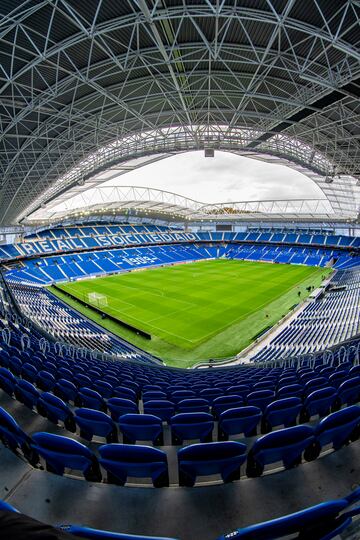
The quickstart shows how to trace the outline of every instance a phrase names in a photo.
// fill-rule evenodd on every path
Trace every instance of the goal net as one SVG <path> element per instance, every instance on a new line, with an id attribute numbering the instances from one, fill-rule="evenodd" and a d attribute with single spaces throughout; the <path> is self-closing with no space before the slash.
<path id="1" fill-rule="evenodd" d="M 88 303 L 97 307 L 103 307 L 108 305 L 107 296 L 99 293 L 93 292 L 92 293 L 88 293 Z"/>

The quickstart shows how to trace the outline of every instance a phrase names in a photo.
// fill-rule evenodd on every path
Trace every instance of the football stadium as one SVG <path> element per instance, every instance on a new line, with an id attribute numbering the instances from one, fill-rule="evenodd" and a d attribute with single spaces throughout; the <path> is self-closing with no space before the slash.
<path id="1" fill-rule="evenodd" d="M 1 0 L 0 5 L 0 161 L 0 535 L 4 540 L 97 539 L 142 540 L 355 540 L 360 538 L 360 5 L 358 0 L 38 0 Z"/>

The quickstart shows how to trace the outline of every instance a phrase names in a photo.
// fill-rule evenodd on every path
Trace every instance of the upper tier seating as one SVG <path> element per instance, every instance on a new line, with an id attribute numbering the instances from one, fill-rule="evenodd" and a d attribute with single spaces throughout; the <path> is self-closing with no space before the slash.
<path id="1" fill-rule="evenodd" d="M 50 239 L 54 239 L 74 237 L 81 237 L 95 235 L 131 234 L 142 233 L 166 232 L 175 229 L 164 226 L 150 224 L 122 223 L 93 223 L 90 225 L 68 226 L 45 229 L 36 233 L 29 234 L 24 237 L 27 240 Z"/>
<path id="2" fill-rule="evenodd" d="M 155 244 L 194 241 L 192 242 L 213 242 L 234 243 L 243 245 L 246 249 L 237 254 L 237 258 L 246 258 L 254 260 L 266 260 L 278 262 L 324 266 L 333 260 L 337 268 L 345 268 L 358 265 L 358 261 L 354 254 L 358 252 L 360 245 L 360 238 L 355 237 L 316 234 L 239 232 L 204 232 L 190 233 L 171 229 L 165 230 L 152 230 L 150 226 L 144 225 L 122 227 L 120 231 L 118 226 L 105 224 L 94 226 L 81 226 L 50 230 L 45 238 L 37 235 L 20 243 L 0 246 L 0 260 L 6 261 L 26 257 L 30 255 L 53 254 L 101 249 L 112 247 L 125 247 L 131 245 Z"/>

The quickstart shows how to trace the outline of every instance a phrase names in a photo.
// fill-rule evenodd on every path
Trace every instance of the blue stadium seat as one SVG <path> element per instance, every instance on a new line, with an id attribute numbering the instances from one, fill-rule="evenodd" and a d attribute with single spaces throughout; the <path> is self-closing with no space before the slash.
<path id="1" fill-rule="evenodd" d="M 36 376 L 37 378 L 38 371 L 35 366 L 30 363 L 27 362 L 22 365 L 21 372 L 21 376 L 23 379 L 28 381 L 32 383 L 36 381 Z"/>
<path id="2" fill-rule="evenodd" d="M 211 406 L 216 398 L 224 395 L 224 393 L 221 389 L 217 388 L 207 388 L 200 391 L 200 397 L 206 399 L 209 403 Z"/>
<path id="3" fill-rule="evenodd" d="M 296 425 L 297 418 L 302 408 L 302 400 L 298 397 L 289 397 L 274 401 L 267 406 L 264 413 L 262 421 L 261 430 L 262 433 L 267 433 L 271 431 L 273 427 L 283 425 L 286 427 L 290 427 Z"/>
<path id="4" fill-rule="evenodd" d="M 304 405 L 302 410 L 300 414 L 300 421 L 301 423 L 309 421 L 311 417 L 317 415 L 322 416 L 326 416 L 330 411 L 335 404 L 337 400 L 338 396 L 336 389 L 332 387 L 327 387 L 314 391 L 308 395 L 304 401 Z"/>
<path id="5" fill-rule="evenodd" d="M 161 400 L 167 400 L 167 395 L 166 393 L 159 390 L 160 391 L 156 391 L 155 390 L 151 391 L 148 391 L 144 392 L 142 398 L 144 403 L 148 402 L 146 401 Z"/>
<path id="6" fill-rule="evenodd" d="M 53 390 L 54 394 L 66 402 L 75 402 L 76 397 L 78 393 L 78 390 L 74 383 L 69 380 L 62 378 L 60 378 L 56 383 Z"/>
<path id="7" fill-rule="evenodd" d="M 216 474 L 220 474 L 225 483 L 240 479 L 240 467 L 246 460 L 246 445 L 233 441 L 194 444 L 178 450 L 179 485 L 191 487 L 195 484 L 197 476 L 208 476 Z"/>
<path id="8" fill-rule="evenodd" d="M 334 539 L 352 523 L 352 513 L 339 514 L 349 506 L 347 499 L 340 499 L 340 500 L 325 502 L 289 515 L 278 518 L 265 522 L 238 529 L 220 537 L 218 540 L 274 540 L 282 538 L 293 538 L 315 540 L 329 540 Z"/>
<path id="9" fill-rule="evenodd" d="M 8 364 L 8 368 L 15 376 L 19 376 L 21 372 L 23 363 L 19 357 L 17 356 L 10 356 Z"/>
<path id="10" fill-rule="evenodd" d="M 204 412 L 208 413 L 210 409 L 209 403 L 206 399 L 202 398 L 190 398 L 182 400 L 178 403 L 176 408 L 178 413 L 189 412 Z"/>
<path id="11" fill-rule="evenodd" d="M 19 513 L 19 511 L 9 504 L 4 501 L 0 500 L 0 510 L 3 511 L 7 511 L 17 513 Z"/>
<path id="12" fill-rule="evenodd" d="M 150 384 L 150 383 L 148 380 L 142 387 L 142 394 L 143 394 L 149 391 L 161 391 L 161 386 L 156 384 Z"/>
<path id="13" fill-rule="evenodd" d="M 75 405 L 77 406 L 94 409 L 96 410 L 100 410 L 105 412 L 107 409 L 105 401 L 101 395 L 96 391 L 86 387 L 82 387 L 78 392 L 77 396 L 75 400 Z"/>
<path id="14" fill-rule="evenodd" d="M 247 470 L 246 472 L 248 477 L 254 477 L 261 476 L 266 464 L 282 461 L 285 468 L 291 468 L 301 463 L 302 453 L 315 442 L 314 432 L 312 428 L 308 426 L 295 426 L 270 433 L 261 437 L 255 442 L 248 455 Z"/>
<path id="15" fill-rule="evenodd" d="M 341 405 L 345 404 L 350 405 L 354 404 L 360 401 L 360 375 L 355 377 L 351 378 L 344 382 L 339 386 L 338 391 L 339 401 Z"/>
<path id="16" fill-rule="evenodd" d="M 156 416 L 148 414 L 125 414 L 119 418 L 118 423 L 123 436 L 123 442 L 129 444 L 133 444 L 137 441 L 152 441 L 153 444 L 159 446 L 163 445 L 163 433 L 162 420 Z"/>
<path id="17" fill-rule="evenodd" d="M 181 401 L 187 399 L 196 398 L 196 393 L 192 390 L 175 390 L 170 393 L 170 400 L 176 405 Z"/>
<path id="18" fill-rule="evenodd" d="M 20 427 L 11 415 L 0 406 L 0 439 L 4 445 L 16 453 L 19 449 L 29 461 L 31 464 L 35 465 L 38 461 L 37 453 L 32 450 L 31 443 L 31 439 Z"/>
<path id="19" fill-rule="evenodd" d="M 298 379 L 296 375 L 292 375 L 294 376 L 290 376 L 284 377 L 279 379 L 277 387 L 277 391 L 286 386 L 292 385 L 298 383 Z"/>
<path id="20" fill-rule="evenodd" d="M 114 421 L 118 421 L 120 417 L 128 413 L 134 413 L 134 414 L 138 413 L 138 408 L 137 404 L 133 401 L 129 399 L 125 399 L 117 397 L 113 397 L 108 400 L 107 404 L 111 417 Z"/>
<path id="21" fill-rule="evenodd" d="M 167 458 L 166 453 L 158 449 L 152 447 L 139 445 L 130 446 L 123 444 L 111 444 L 104 445 L 99 448 L 100 457 L 99 461 L 101 465 L 107 472 L 107 479 L 109 483 L 114 483 L 120 485 L 124 485 L 129 477 L 138 477 L 140 478 L 151 477 L 154 487 L 164 487 L 169 485 Z"/>
<path id="22" fill-rule="evenodd" d="M 244 403 L 243 399 L 240 396 L 228 394 L 228 395 L 219 397 L 214 400 L 212 408 L 212 413 L 217 420 L 221 413 L 227 410 L 239 407 L 243 405 Z"/>
<path id="23" fill-rule="evenodd" d="M 260 390 L 252 392 L 247 396 L 247 401 L 248 405 L 252 405 L 258 407 L 263 411 L 264 411 L 271 402 L 275 400 L 275 392 L 271 390 L 266 389 Z"/>
<path id="24" fill-rule="evenodd" d="M 129 399 L 132 401 L 136 402 L 137 400 L 137 393 L 132 388 L 128 388 L 121 386 L 117 386 L 113 391 L 113 396 L 125 399 Z"/>
<path id="25" fill-rule="evenodd" d="M 46 391 L 52 391 L 56 383 L 56 380 L 53 374 L 45 370 L 40 370 L 36 378 L 36 384 L 41 390 Z"/>
<path id="26" fill-rule="evenodd" d="M 172 438 L 172 444 L 178 445 L 183 443 L 184 440 L 191 440 L 200 439 L 201 442 L 212 442 L 212 434 L 214 423 L 212 415 L 208 413 L 200 412 L 191 412 L 189 413 L 179 413 L 172 417 L 170 422 Z"/>
<path id="27" fill-rule="evenodd" d="M 316 390 L 329 386 L 329 382 L 327 378 L 323 377 L 317 377 L 309 380 L 305 383 L 304 387 L 304 391 L 307 395 Z"/>
<path id="28" fill-rule="evenodd" d="M 64 401 L 63 401 L 58 397 L 48 392 L 45 392 L 40 395 L 36 406 L 39 413 L 50 421 L 57 424 L 60 419 L 64 424 L 67 430 L 74 432 L 76 431 L 76 427 L 73 413 L 69 408 Z"/>
<path id="29" fill-rule="evenodd" d="M 360 365 L 355 365 L 357 366 L 354 366 L 350 369 L 348 374 L 348 378 L 352 378 L 356 376 L 360 376 Z"/>
<path id="30" fill-rule="evenodd" d="M 302 397 L 304 393 L 304 387 L 300 384 L 295 383 L 297 384 L 290 384 L 282 387 L 278 389 L 277 393 L 277 397 L 280 398 L 293 397 L 297 397 L 302 398 Z"/>
<path id="31" fill-rule="evenodd" d="M 165 422 L 169 422 L 171 418 L 175 413 L 175 406 L 172 402 L 165 399 L 153 399 L 155 400 L 144 401 L 144 412 L 147 414 L 151 414 L 161 418 L 161 420 Z"/>
<path id="32" fill-rule="evenodd" d="M 275 390 L 275 386 L 276 386 L 273 380 L 269 381 L 260 381 L 254 384 L 253 389 L 255 391 L 264 389 Z"/>
<path id="33" fill-rule="evenodd" d="M 4 367 L 8 367 L 9 363 L 10 355 L 8 351 L 4 349 L 3 349 L 1 350 L 0 351 L 0 366 Z"/>
<path id="34" fill-rule="evenodd" d="M 348 371 L 344 370 L 339 370 L 329 376 L 329 385 L 338 388 L 343 382 L 347 380 L 351 377 Z"/>
<path id="35" fill-rule="evenodd" d="M 47 470 L 59 475 L 63 475 L 66 468 L 73 470 L 80 470 L 83 474 L 86 480 L 91 481 L 101 481 L 101 472 L 95 455 L 84 445 L 70 438 L 44 432 L 38 432 L 33 435 L 31 446 L 45 461 Z"/>
<path id="36" fill-rule="evenodd" d="M 59 368 L 57 372 L 57 378 L 60 379 L 64 379 L 72 382 L 73 380 L 73 374 L 71 370 L 66 367 L 63 366 Z"/>
<path id="37" fill-rule="evenodd" d="M 6 392 L 9 396 L 13 396 L 17 380 L 13 373 L 6 368 L 2 367 L 0 367 L 0 388 Z"/>
<path id="38" fill-rule="evenodd" d="M 101 380 L 95 380 L 93 384 L 93 389 L 97 391 L 103 398 L 108 399 L 112 397 L 113 393 L 113 388 L 111 384 L 105 381 Z"/>
<path id="39" fill-rule="evenodd" d="M 309 461 L 316 459 L 319 455 L 323 447 L 331 443 L 334 450 L 338 450 L 343 446 L 351 441 L 357 440 L 360 435 L 360 407 L 353 405 L 333 413 L 321 420 L 314 430 L 316 440 L 304 453 L 304 458 Z"/>
<path id="40" fill-rule="evenodd" d="M 262 418 L 262 413 L 260 408 L 253 406 L 245 406 L 238 408 L 230 409 L 221 413 L 220 416 L 218 426 L 218 440 L 221 441 L 228 440 L 229 435 L 235 435 L 243 433 L 247 437 L 249 437 L 257 434 L 257 426 Z"/>
<path id="41" fill-rule="evenodd" d="M 92 381 L 90 377 L 83 373 L 78 373 L 73 377 L 73 381 L 75 385 L 79 388 L 85 387 L 87 388 L 91 388 L 92 386 Z"/>
<path id="42" fill-rule="evenodd" d="M 22 403 L 29 408 L 33 409 L 37 403 L 40 394 L 34 385 L 26 380 L 20 379 L 16 382 L 14 392 L 16 399 Z"/>
<path id="43" fill-rule="evenodd" d="M 116 426 L 113 420 L 104 412 L 85 408 L 80 408 L 75 411 L 75 420 L 80 429 L 80 436 L 90 442 L 94 436 L 105 437 L 107 442 L 110 443 L 118 442 L 118 435 Z"/>

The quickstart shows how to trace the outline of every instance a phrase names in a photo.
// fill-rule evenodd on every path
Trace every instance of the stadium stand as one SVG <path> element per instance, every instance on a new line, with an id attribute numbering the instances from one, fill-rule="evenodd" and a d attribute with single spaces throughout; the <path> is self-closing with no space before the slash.
<path id="1" fill-rule="evenodd" d="M 263 360 L 303 354 L 325 349 L 336 343 L 343 341 L 359 333 L 359 311 L 360 273 L 358 269 L 346 271 L 338 271 L 331 281 L 332 287 L 319 299 L 306 305 L 303 311 L 294 319 L 266 346 L 252 358 L 255 360 Z"/>

